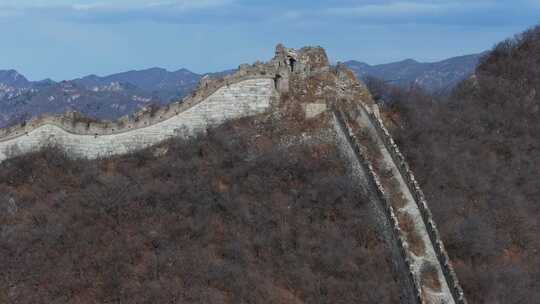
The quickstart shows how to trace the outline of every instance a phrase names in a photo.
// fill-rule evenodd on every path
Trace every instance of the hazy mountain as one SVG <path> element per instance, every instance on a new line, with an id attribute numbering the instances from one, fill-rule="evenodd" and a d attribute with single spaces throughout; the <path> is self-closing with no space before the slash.
<path id="1" fill-rule="evenodd" d="M 26 79 L 25 77 L 14 70 L 0 70 L 0 84 L 6 86 L 6 87 L 21 88 L 26 88 L 31 86 L 31 82 Z"/>
<path id="2" fill-rule="evenodd" d="M 181 69 L 177 71 L 171 72 L 161 68 L 150 68 L 152 69 L 130 71 L 102 77 L 94 75 L 87 76 L 79 79 L 75 79 L 74 82 L 91 90 L 114 83 L 125 83 L 130 84 L 150 94 L 154 95 L 164 102 L 168 102 L 172 99 L 177 99 L 182 97 L 193 90 L 197 85 L 202 75 L 197 74 L 185 69 Z"/>
<path id="3" fill-rule="evenodd" d="M 64 81 L 59 83 L 54 83 L 47 85 L 43 83 L 41 87 L 22 90 L 17 94 L 4 96 L 0 101 L 0 126 L 15 123 L 46 113 L 63 113 L 67 111 L 78 111 L 90 117 L 105 119 L 115 119 L 127 114 L 130 114 L 152 103 L 161 103 L 158 98 L 130 84 L 112 83 L 108 85 L 96 86 L 91 90 L 72 81 Z"/>
<path id="4" fill-rule="evenodd" d="M 462 80 L 472 74 L 484 53 L 456 57 L 433 63 L 423 63 L 410 59 L 386 64 L 374 65 L 356 61 L 348 61 L 344 63 L 355 72 L 359 78 L 365 78 L 369 76 L 378 78 L 399 86 L 407 87 L 413 84 L 418 85 L 431 92 L 446 91 L 452 88 Z"/>
<path id="5" fill-rule="evenodd" d="M 122 116 L 130 114 L 150 104 L 165 104 L 182 98 L 195 89 L 202 76 L 185 69 L 172 72 L 159 68 L 153 68 L 144 70 L 125 72 L 102 77 L 94 75 L 68 81 L 56 82 L 49 79 L 33 82 L 27 80 L 24 76 L 13 70 L 0 71 L 0 127 L 19 122 L 26 119 L 46 113 L 62 113 L 68 111 L 78 111 L 90 117 L 105 119 L 116 119 Z M 230 71 L 225 71 L 211 76 L 217 76 L 230 73 Z"/>
<path id="6" fill-rule="evenodd" d="M 105 119 L 115 119 L 132 113 L 151 104 L 165 104 L 182 98 L 194 90 L 203 75 L 184 69 L 170 71 L 160 68 L 152 68 L 143 70 L 136 70 L 104 76 L 91 75 L 76 79 L 57 83 L 49 79 L 35 82 L 30 81 L 15 70 L 0 70 L 0 127 L 46 113 L 61 113 L 71 110 L 78 111 L 90 117 Z M 467 55 L 432 63 L 421 63 L 411 59 L 393 63 L 378 65 L 371 65 L 356 61 L 349 61 L 344 63 L 362 78 L 373 76 L 403 86 L 417 84 L 432 92 L 450 89 L 474 71 L 482 54 Z M 228 70 L 207 75 L 218 78 L 234 72 L 236 70 Z"/>
<path id="7" fill-rule="evenodd" d="M 16 98 L 30 91 L 31 91 L 32 83 L 25 78 L 25 77 L 14 70 L 0 70 L 0 102 L 6 99 L 11 99 Z M 0 112 L 0 127 L 2 124 L 2 118 L 6 115 L 4 112 Z"/>

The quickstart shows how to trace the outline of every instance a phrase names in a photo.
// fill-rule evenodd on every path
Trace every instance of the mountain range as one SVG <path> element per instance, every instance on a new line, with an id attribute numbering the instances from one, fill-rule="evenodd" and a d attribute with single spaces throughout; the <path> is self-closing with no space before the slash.
<path id="1" fill-rule="evenodd" d="M 180 99 L 194 90 L 200 80 L 204 75 L 197 74 L 185 69 L 171 72 L 161 68 L 152 68 L 150 69 L 124 72 L 103 77 L 93 75 L 66 81 L 56 82 L 49 79 L 35 82 L 30 81 L 14 70 L 0 71 L 0 127 L 16 123 L 44 113 L 62 113 L 68 111 L 76 111 L 90 117 L 105 119 L 116 119 L 120 117 L 137 111 L 152 104 L 164 104 Z M 221 74 L 217 74 L 210 74 L 216 77 Z M 225 71 L 224 75 L 233 71 Z"/>
<path id="2" fill-rule="evenodd" d="M 456 57 L 436 62 L 428 63 L 424 63 L 411 59 L 386 64 L 374 65 L 370 65 L 366 63 L 357 61 L 348 61 L 343 63 L 348 67 L 355 72 L 360 79 L 365 79 L 368 77 L 372 77 L 380 79 L 397 86 L 404 87 L 409 87 L 416 84 L 431 93 L 447 92 L 457 85 L 461 81 L 471 75 L 474 71 L 480 60 L 486 53 L 475 54 Z"/>
<path id="3" fill-rule="evenodd" d="M 105 76 L 91 75 L 76 79 L 58 82 L 48 79 L 40 81 L 30 81 L 15 70 L 0 70 L 0 127 L 11 125 L 45 113 L 59 114 L 68 111 L 77 111 L 89 117 L 103 119 L 116 119 L 122 116 L 131 114 L 152 104 L 166 104 L 174 100 L 179 100 L 194 90 L 203 76 L 220 77 L 234 72 L 236 70 L 228 70 L 216 73 L 198 74 L 185 69 L 170 71 L 160 68 L 141 69 Z M 387 64 L 373 65 L 357 61 L 348 61 L 344 63 L 355 72 L 359 78 L 375 77 L 403 87 L 418 85 L 431 92 L 436 92 L 448 90 L 455 86 L 458 82 L 472 74 L 483 54 L 473 54 L 431 63 L 422 63 L 411 59 Z"/>

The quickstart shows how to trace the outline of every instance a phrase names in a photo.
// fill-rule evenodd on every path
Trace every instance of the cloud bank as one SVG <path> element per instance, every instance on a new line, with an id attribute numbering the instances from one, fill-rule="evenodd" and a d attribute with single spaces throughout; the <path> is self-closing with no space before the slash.
<path id="1" fill-rule="evenodd" d="M 435 0 L 431 1 L 419 0 L 408 1 L 404 0 L 391 1 L 387 0 L 367 1 L 338 0 L 334 1 L 310 0 L 297 0 L 293 2 L 281 0 L 271 1 L 231 0 L 104 0 L 77 1 L 69 0 L 0 0 L 0 18 L 22 14 L 89 23 L 118 23 L 139 20 L 167 23 L 238 23 L 254 21 L 259 22 L 279 20 L 285 22 L 318 22 L 344 24 L 344 23 L 377 25 L 394 24 L 436 24 L 459 25 L 498 25 L 502 23 L 515 22 L 520 19 L 531 18 L 540 14 L 540 5 L 537 0 L 515 0 L 510 3 L 506 1 L 484 0 L 474 1 L 454 0 Z"/>

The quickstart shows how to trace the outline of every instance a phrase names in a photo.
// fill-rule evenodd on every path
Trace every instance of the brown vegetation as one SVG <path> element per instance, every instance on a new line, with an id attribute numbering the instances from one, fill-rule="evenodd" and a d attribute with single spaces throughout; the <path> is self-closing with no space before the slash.
<path id="1" fill-rule="evenodd" d="M 428 288 L 434 291 L 441 291 L 441 283 L 438 274 L 437 269 L 434 265 L 427 264 L 422 267 L 421 272 L 421 285 L 426 288 Z"/>
<path id="2" fill-rule="evenodd" d="M 416 232 L 414 220 L 408 213 L 404 212 L 398 212 L 398 220 L 400 229 L 405 233 L 406 239 L 410 249 L 416 256 L 423 256 L 425 253 L 425 245 L 421 237 L 417 231 Z"/>
<path id="3" fill-rule="evenodd" d="M 279 144 L 284 134 L 297 135 L 306 130 L 296 121 L 277 123 L 243 119 L 209 131 L 208 136 L 182 141 L 172 141 L 163 146 L 122 157 L 97 161 L 72 161 L 57 151 L 52 150 L 13 159 L 0 166 L 0 303 L 398 303 L 399 291 L 392 272 L 391 254 L 377 229 L 365 198 L 348 176 L 334 144 L 297 144 L 284 150 Z"/>
<path id="4" fill-rule="evenodd" d="M 540 121 L 538 117 L 540 110 L 540 28 L 535 28 L 496 46 L 481 63 L 474 78 L 464 82 L 451 96 L 443 100 L 437 100 L 414 88 L 407 91 L 385 87 L 384 103 L 395 137 L 420 181 L 460 280 L 470 303 L 526 303 L 540 298 L 540 239 L 539 235 L 540 167 Z"/>

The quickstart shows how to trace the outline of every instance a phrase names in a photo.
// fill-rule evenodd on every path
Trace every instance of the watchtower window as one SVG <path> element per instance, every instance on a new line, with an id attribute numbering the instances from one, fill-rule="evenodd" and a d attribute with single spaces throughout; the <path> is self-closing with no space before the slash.
<path id="1" fill-rule="evenodd" d="M 289 63 L 291 70 L 291 72 L 294 72 L 295 64 L 296 64 L 296 60 L 293 58 L 289 58 Z"/>
<path id="2" fill-rule="evenodd" d="M 279 82 L 280 82 L 282 77 L 280 76 L 282 75 L 277 74 L 274 78 L 275 89 L 278 90 L 279 90 Z"/>

